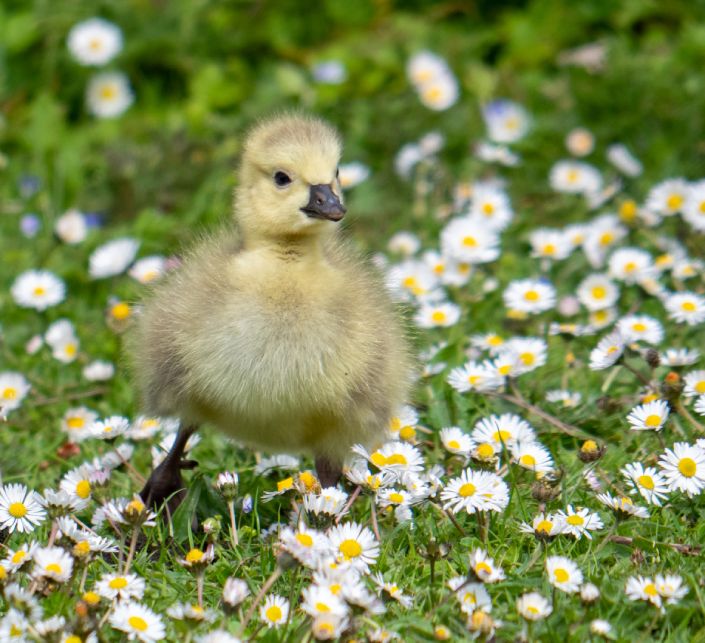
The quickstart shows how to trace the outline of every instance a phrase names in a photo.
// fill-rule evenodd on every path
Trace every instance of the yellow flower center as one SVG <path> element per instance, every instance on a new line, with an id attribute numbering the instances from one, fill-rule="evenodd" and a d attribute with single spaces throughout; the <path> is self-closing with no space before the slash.
<path id="1" fill-rule="evenodd" d="M 347 539 L 340 543 L 339 547 L 339 551 L 348 559 L 354 558 L 359 556 L 362 552 L 362 547 L 356 540 L 352 539 Z"/>
<path id="2" fill-rule="evenodd" d="M 336 595 L 339 594 L 342 589 L 341 585 L 336 583 L 329 586 L 329 590 L 330 590 L 332 594 Z"/>
<path id="3" fill-rule="evenodd" d="M 393 492 L 389 494 L 389 500 L 394 503 L 399 504 L 403 503 L 404 501 L 404 496 L 401 494 L 397 492 Z"/>
<path id="4" fill-rule="evenodd" d="M 583 525 L 585 521 L 583 517 L 577 514 L 575 514 L 567 516 L 566 521 L 569 524 L 574 526 L 578 526 Z"/>
<path id="5" fill-rule="evenodd" d="M 204 556 L 204 552 L 199 549 L 195 548 L 189 551 L 186 556 L 186 561 L 191 563 L 198 562 L 202 560 Z"/>
<path id="6" fill-rule="evenodd" d="M 501 365 L 498 369 L 499 374 L 503 375 L 501 376 L 506 376 L 510 374 L 512 370 L 512 365 L 510 364 Z"/>
<path id="7" fill-rule="evenodd" d="M 468 382 L 472 385 L 476 385 L 482 380 L 481 376 L 477 375 L 469 375 L 468 378 Z"/>
<path id="8" fill-rule="evenodd" d="M 525 352 L 520 355 L 520 359 L 525 366 L 530 366 L 534 364 L 535 360 L 535 356 L 533 353 L 529 352 Z"/>
<path id="9" fill-rule="evenodd" d="M 560 583 L 564 583 L 569 580 L 569 575 L 567 571 L 561 568 L 554 569 L 554 577 L 556 581 Z"/>
<path id="10" fill-rule="evenodd" d="M 285 479 L 278 482 L 277 485 L 277 490 L 281 492 L 282 491 L 290 489 L 293 487 L 293 477 L 290 477 Z"/>
<path id="11" fill-rule="evenodd" d="M 407 461 L 404 455 L 400 453 L 395 453 L 390 455 L 387 459 L 387 464 L 390 465 L 397 464 L 406 465 Z"/>
<path id="12" fill-rule="evenodd" d="M 469 482 L 464 484 L 459 488 L 458 493 L 461 497 L 469 497 L 474 495 L 476 491 L 476 486 Z"/>
<path id="13" fill-rule="evenodd" d="M 443 263 L 438 263 L 433 267 L 433 271 L 437 274 L 441 274 L 445 271 L 445 267 Z"/>
<path id="14" fill-rule="evenodd" d="M 142 618 L 138 616 L 133 615 L 128 618 L 128 624 L 134 629 L 138 631 L 143 632 L 148 629 L 148 625 L 146 621 Z"/>
<path id="15" fill-rule="evenodd" d="M 76 544 L 73 549 L 73 552 L 75 556 L 81 557 L 85 556 L 90 553 L 90 544 L 86 539 L 77 543 Z"/>
<path id="16" fill-rule="evenodd" d="M 632 329 L 636 332 L 644 332 L 648 329 L 647 328 L 646 324 L 639 322 L 632 324 Z"/>
<path id="17" fill-rule="evenodd" d="M 685 312 L 695 312 L 697 308 L 695 303 L 691 301 L 686 301 L 681 304 L 681 309 Z"/>
<path id="18" fill-rule="evenodd" d="M 22 518 L 26 515 L 28 511 L 26 505 L 20 502 L 11 503 L 8 510 L 11 516 L 18 519 Z"/>
<path id="19" fill-rule="evenodd" d="M 465 236 L 462 241 L 463 245 L 467 247 L 474 247 L 478 246 L 477 241 L 474 237 L 470 236 Z"/>
<path id="20" fill-rule="evenodd" d="M 659 415 L 653 414 L 646 417 L 645 421 L 645 425 L 651 427 L 656 427 L 660 425 L 661 423 L 661 418 Z"/>
<path id="21" fill-rule="evenodd" d="M 658 399 L 658 395 L 654 394 L 647 394 L 642 397 L 641 401 L 645 404 L 654 401 Z"/>
<path id="22" fill-rule="evenodd" d="M 438 310 L 437 310 L 432 313 L 431 318 L 434 323 L 439 323 L 437 324 L 445 323 L 447 319 L 447 316 L 445 312 Z"/>
<path id="23" fill-rule="evenodd" d="M 76 354 L 77 350 L 77 345 L 74 343 L 69 343 L 65 345 L 64 350 L 66 354 L 70 357 L 74 356 Z"/>
<path id="24" fill-rule="evenodd" d="M 649 490 L 654 489 L 655 485 L 651 476 L 646 475 L 642 475 L 637 478 L 638 484 L 643 487 Z"/>
<path id="25" fill-rule="evenodd" d="M 644 592 L 649 596 L 655 596 L 659 593 L 658 592 L 654 584 L 652 583 L 648 583 L 644 588 Z"/>
<path id="26" fill-rule="evenodd" d="M 546 520 L 542 520 L 536 525 L 535 530 L 538 533 L 549 534 L 553 528 L 553 522 Z"/>
<path id="27" fill-rule="evenodd" d="M 637 269 L 637 265 L 635 262 L 632 261 L 628 262 L 624 265 L 624 271 L 628 273 L 630 273 Z"/>
<path id="28" fill-rule="evenodd" d="M 381 468 L 387 464 L 387 459 L 382 453 L 377 451 L 371 454 L 370 459 L 372 463 Z"/>
<path id="29" fill-rule="evenodd" d="M 90 605 L 97 605 L 100 601 L 100 596 L 96 593 L 92 591 L 89 591 L 84 593 L 82 597 L 83 601 L 84 601 Z"/>
<path id="30" fill-rule="evenodd" d="M 67 425 L 69 429 L 76 430 L 84 427 L 85 423 L 84 418 L 77 416 L 73 416 L 75 417 L 70 417 L 67 421 Z"/>
<path id="31" fill-rule="evenodd" d="M 483 443 L 477 446 L 477 454 L 480 458 L 485 459 L 491 458 L 494 455 L 495 451 L 494 447 L 488 443 Z"/>
<path id="32" fill-rule="evenodd" d="M 678 469 L 680 473 L 684 476 L 689 478 L 695 476 L 697 467 L 696 463 L 693 459 L 688 457 L 684 457 L 679 461 L 678 465 Z"/>
<path id="33" fill-rule="evenodd" d="M 321 602 L 317 602 L 315 606 L 317 611 L 320 612 L 326 613 L 331 611 L 329 606 L 326 604 Z"/>
<path id="34" fill-rule="evenodd" d="M 556 250 L 556 246 L 553 244 L 549 243 L 544 245 L 543 249 L 543 253 L 547 255 L 551 255 L 555 254 Z"/>
<path id="35" fill-rule="evenodd" d="M 500 336 L 496 335 L 492 335 L 488 337 L 487 337 L 486 341 L 489 346 L 496 347 L 501 345 L 505 342 L 504 341 Z"/>
<path id="36" fill-rule="evenodd" d="M 276 605 L 272 605 L 265 610 L 265 615 L 268 620 L 272 622 L 276 622 L 282 619 L 283 614 L 281 608 Z"/>
<path id="37" fill-rule="evenodd" d="M 423 92 L 425 98 L 430 102 L 434 102 L 438 100 L 443 96 L 443 92 L 439 86 L 434 86 L 427 89 Z"/>
<path id="38" fill-rule="evenodd" d="M 145 505 L 139 500 L 136 499 L 129 502 L 125 509 L 125 513 L 136 513 L 138 514 L 144 511 Z"/>
<path id="39" fill-rule="evenodd" d="M 14 564 L 18 564 L 23 561 L 26 557 L 27 556 L 27 552 L 23 550 L 19 550 L 13 554 L 11 558 L 11 562 Z"/>
<path id="40" fill-rule="evenodd" d="M 460 449 L 460 445 L 458 441 L 456 440 L 449 440 L 447 444 L 448 448 L 455 449 Z"/>
<path id="41" fill-rule="evenodd" d="M 593 440 L 586 440 L 581 447 L 581 451 L 588 453 L 593 453 L 597 452 L 598 448 L 597 443 Z"/>
<path id="42" fill-rule="evenodd" d="M 476 564 L 474 569 L 477 575 L 485 574 L 488 575 L 492 573 L 492 569 L 485 561 L 481 561 Z"/>
<path id="43" fill-rule="evenodd" d="M 697 382 L 694 386 L 694 390 L 699 394 L 705 394 L 705 380 L 702 380 Z"/>
<path id="44" fill-rule="evenodd" d="M 13 400 L 17 398 L 17 392 L 16 388 L 12 387 L 6 387 L 3 391 L 2 397 L 6 400 Z"/>
<path id="45" fill-rule="evenodd" d="M 539 609 L 536 607 L 532 605 L 526 607 L 526 612 L 530 613 L 531 614 L 537 614 L 539 613 Z"/>
<path id="46" fill-rule="evenodd" d="M 684 201 L 684 197 L 680 194 L 675 193 L 670 195 L 667 199 L 667 207 L 671 210 L 676 210 L 681 207 Z"/>
<path id="47" fill-rule="evenodd" d="M 621 204 L 619 210 L 619 214 L 622 219 L 626 221 L 630 221 L 633 220 L 637 213 L 637 205 L 635 201 L 631 200 L 627 200 Z"/>
<path id="48" fill-rule="evenodd" d="M 399 431 L 399 435 L 401 439 L 408 441 L 415 439 L 416 433 L 414 427 L 410 426 L 405 426 Z"/>
<path id="49" fill-rule="evenodd" d="M 494 441 L 499 442 L 505 442 L 511 439 L 512 435 L 509 431 L 504 430 L 500 430 L 495 432 L 492 437 Z"/>
<path id="50" fill-rule="evenodd" d="M 48 572 L 56 574 L 61 574 L 62 570 L 61 566 L 57 563 L 49 563 L 49 564 L 45 566 L 45 571 Z"/>
<path id="51" fill-rule="evenodd" d="M 76 485 L 75 489 L 76 495 L 78 495 L 81 499 L 85 499 L 89 497 L 91 492 L 91 487 L 90 483 L 86 480 L 80 480 Z"/>
<path id="52" fill-rule="evenodd" d="M 107 101 L 115 99 L 118 93 L 116 87 L 112 84 L 104 84 L 99 90 L 99 95 L 102 99 Z"/>
<path id="53" fill-rule="evenodd" d="M 610 232 L 605 232 L 600 236 L 599 241 L 600 245 L 601 245 L 605 246 L 611 244 L 614 239 L 614 234 Z"/>
<path id="54" fill-rule="evenodd" d="M 608 354 L 606 355 L 611 355 L 619 351 L 619 347 L 613 345 L 608 348 L 606 352 Z"/>
<path id="55" fill-rule="evenodd" d="M 530 467 L 532 467 L 536 465 L 536 461 L 535 457 L 529 454 L 523 454 L 519 459 L 520 463 L 525 466 Z"/>
<path id="56" fill-rule="evenodd" d="M 580 175 L 580 171 L 579 173 L 578 170 L 568 170 L 568 174 L 566 176 L 567 181 L 568 179 L 568 183 L 575 183 Z"/>
<path id="57" fill-rule="evenodd" d="M 527 301 L 533 301 L 531 302 L 537 301 L 540 297 L 537 291 L 533 290 L 530 290 L 525 293 L 524 294 L 524 299 Z"/>
<path id="58" fill-rule="evenodd" d="M 36 297 L 40 297 L 46 294 L 46 290 L 45 288 L 40 286 L 36 286 L 33 290 L 33 293 Z"/>
<path id="59" fill-rule="evenodd" d="M 407 288 L 410 289 L 418 287 L 418 280 L 413 276 L 408 276 L 403 280 L 402 285 Z"/>
<path id="60" fill-rule="evenodd" d="M 305 533 L 297 533 L 295 537 L 300 544 L 305 547 L 311 547 L 313 544 L 313 538 L 309 534 Z"/>
<path id="61" fill-rule="evenodd" d="M 591 290 L 592 297 L 596 299 L 604 299 L 607 293 L 606 288 L 602 286 L 594 286 Z"/>
<path id="62" fill-rule="evenodd" d="M 125 588 L 128 584 L 128 580 L 124 577 L 117 577 L 112 579 L 108 584 L 111 589 L 119 590 Z"/>
<path id="63" fill-rule="evenodd" d="M 130 315 L 131 311 L 130 306 L 125 302 L 120 302 L 113 305 L 111 309 L 111 314 L 114 319 L 121 321 L 127 319 Z"/>
<path id="64" fill-rule="evenodd" d="M 316 479 L 309 471 L 305 471 L 299 474 L 299 481 L 303 484 L 305 488 L 309 490 L 313 488 L 316 483 Z"/>
<path id="65" fill-rule="evenodd" d="M 64 643 L 82 643 L 82 642 L 81 638 L 75 635 L 72 635 L 64 639 Z"/>
<path id="66" fill-rule="evenodd" d="M 484 214 L 488 216 L 493 214 L 495 210 L 495 207 L 492 203 L 486 202 L 482 205 L 482 210 Z"/>

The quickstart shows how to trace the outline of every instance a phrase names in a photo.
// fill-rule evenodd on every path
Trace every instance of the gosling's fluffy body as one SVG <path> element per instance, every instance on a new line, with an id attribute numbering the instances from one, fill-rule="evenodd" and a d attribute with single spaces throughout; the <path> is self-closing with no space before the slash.
<path id="1" fill-rule="evenodd" d="M 382 441 L 393 410 L 406 399 L 411 366 L 399 313 L 390 302 L 380 279 L 348 244 L 339 239 L 337 223 L 309 218 L 299 210 L 306 204 L 310 185 L 329 184 L 339 194 L 335 173 L 341 150 L 337 134 L 324 122 L 299 116 L 285 116 L 261 124 L 247 137 L 235 201 L 236 226 L 205 240 L 185 258 L 182 266 L 156 287 L 140 318 L 133 351 L 144 400 L 149 413 L 179 416 L 184 424 L 211 423 L 245 444 L 271 452 L 307 452 L 339 462 L 348 454 L 350 446 L 358 442 L 369 445 Z M 281 190 L 272 185 L 272 176 L 280 168 L 295 176 L 291 189 Z"/>

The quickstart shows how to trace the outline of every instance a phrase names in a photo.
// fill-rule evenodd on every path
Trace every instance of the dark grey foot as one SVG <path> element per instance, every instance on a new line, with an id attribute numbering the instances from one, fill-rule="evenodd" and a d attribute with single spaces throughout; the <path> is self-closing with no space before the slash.
<path id="1" fill-rule="evenodd" d="M 317 456 L 315 459 L 315 464 L 316 472 L 322 487 L 328 487 L 335 486 L 341 478 L 342 474 L 342 466 L 339 462 L 331 460 L 323 456 Z"/>
<path id="2" fill-rule="evenodd" d="M 145 503 L 159 509 L 166 501 L 170 512 L 174 511 L 182 501 L 186 494 L 186 488 L 181 473 L 182 469 L 193 469 L 198 463 L 192 460 L 180 460 L 168 457 L 154 469 L 140 494 Z"/>
<path id="3" fill-rule="evenodd" d="M 146 504 L 159 508 L 166 502 L 169 510 L 172 514 L 186 495 L 186 489 L 181 473 L 182 469 L 192 469 L 197 466 L 197 462 L 183 459 L 186 443 L 195 430 L 196 426 L 187 426 L 180 429 L 171 449 L 163 461 L 154 469 L 140 495 Z"/>

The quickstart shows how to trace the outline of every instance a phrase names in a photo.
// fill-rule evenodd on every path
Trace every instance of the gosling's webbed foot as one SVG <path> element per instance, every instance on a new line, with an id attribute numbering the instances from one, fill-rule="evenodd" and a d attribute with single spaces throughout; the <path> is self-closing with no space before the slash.
<path id="1" fill-rule="evenodd" d="M 170 513 L 173 513 L 186 495 L 186 489 L 181 473 L 182 469 L 194 469 L 197 465 L 196 461 L 182 459 L 188 439 L 193 433 L 196 427 L 188 426 L 181 428 L 171 449 L 163 461 L 154 469 L 140 494 L 146 504 L 159 508 L 166 502 Z"/>
<path id="2" fill-rule="evenodd" d="M 316 472 L 322 487 L 329 487 L 337 485 L 342 476 L 342 465 L 340 462 L 332 460 L 324 456 L 317 456 L 315 459 L 315 464 Z"/>
<path id="3" fill-rule="evenodd" d="M 180 460 L 168 457 L 154 469 L 140 494 L 144 502 L 157 508 L 166 502 L 170 511 L 173 512 L 183 500 L 186 494 L 186 487 L 181 474 L 182 469 L 192 469 L 197 466 L 197 462 L 192 460 Z"/>

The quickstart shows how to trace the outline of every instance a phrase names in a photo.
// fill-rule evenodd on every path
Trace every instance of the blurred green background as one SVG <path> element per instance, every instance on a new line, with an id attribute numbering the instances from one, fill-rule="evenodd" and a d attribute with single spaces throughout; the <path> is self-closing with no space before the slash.
<path id="1" fill-rule="evenodd" d="M 394 174 L 393 159 L 400 146 L 435 128 L 446 136 L 439 203 L 456 179 L 476 178 L 482 166 L 469 155 L 470 146 L 485 132 L 478 107 L 493 97 L 507 97 L 524 104 L 534 116 L 533 133 L 516 147 L 531 162 L 511 172 L 524 191 L 549 194 L 546 178 L 549 165 L 565 153 L 562 140 L 569 128 L 580 124 L 595 132 L 599 145 L 624 140 L 645 164 L 642 186 L 670 175 L 700 176 L 705 158 L 705 6 L 702 2 L 645 0 L 565 2 L 559 0 L 454 2 L 363 0 L 224 2 L 205 0 L 118 0 L 107 2 L 32 0 L 4 0 L 0 6 L 0 138 L 3 215 L 29 209 L 54 216 L 71 207 L 104 214 L 108 223 L 138 219 L 137 231 L 160 240 L 152 250 L 164 252 L 192 234 L 192 224 L 209 224 L 227 215 L 239 148 L 245 128 L 261 115 L 297 105 L 332 120 L 346 136 L 345 161 L 358 160 L 371 167 L 372 177 L 349 194 L 355 232 L 372 247 L 381 247 L 389 233 L 406 225 L 414 188 Z M 94 69 L 77 64 L 67 51 L 66 38 L 71 26 L 94 15 L 115 23 L 123 31 L 124 49 L 107 67 L 128 74 L 136 102 L 119 118 L 98 120 L 86 111 L 84 93 Z M 460 99 L 447 111 L 434 112 L 421 105 L 404 71 L 409 56 L 425 47 L 445 57 L 461 85 Z M 343 64 L 348 76 L 341 84 L 317 83 L 311 72 L 317 63 L 333 60 Z M 30 199 L 20 199 L 18 182 L 27 173 L 39 178 L 43 187 Z M 574 49 L 590 44 L 604 59 L 597 69 L 578 64 L 581 54 Z"/>

